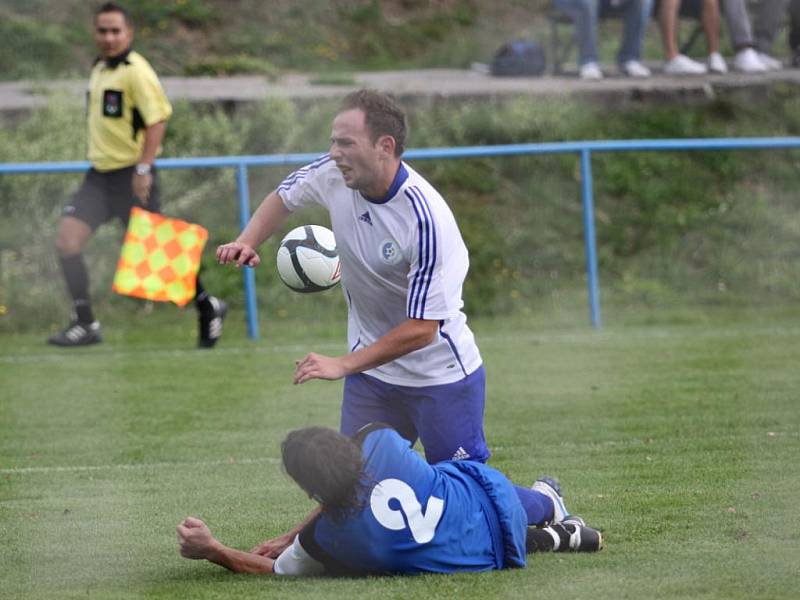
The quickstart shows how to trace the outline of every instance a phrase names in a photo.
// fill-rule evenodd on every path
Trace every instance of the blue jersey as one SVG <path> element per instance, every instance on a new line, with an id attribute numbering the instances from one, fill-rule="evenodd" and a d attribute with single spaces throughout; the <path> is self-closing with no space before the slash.
<path id="1" fill-rule="evenodd" d="M 525 565 L 525 541 L 528 520 L 512 484 L 501 473 L 480 463 L 468 461 L 448 462 L 430 465 L 411 449 L 408 442 L 392 429 L 373 425 L 360 434 L 366 474 L 370 483 L 363 497 L 362 510 L 338 523 L 323 515 L 308 525 L 300 534 L 300 545 L 314 558 L 324 564 L 328 573 L 335 574 L 483 571 Z"/>

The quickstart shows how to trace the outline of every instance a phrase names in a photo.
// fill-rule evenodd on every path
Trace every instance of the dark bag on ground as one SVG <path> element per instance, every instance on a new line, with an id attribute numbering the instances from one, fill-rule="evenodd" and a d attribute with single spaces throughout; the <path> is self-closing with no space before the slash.
<path id="1" fill-rule="evenodd" d="M 517 40 L 504 45 L 497 52 L 492 62 L 490 71 L 493 76 L 540 76 L 546 71 L 546 59 L 544 51 L 540 45 L 534 42 L 522 40 Z"/>

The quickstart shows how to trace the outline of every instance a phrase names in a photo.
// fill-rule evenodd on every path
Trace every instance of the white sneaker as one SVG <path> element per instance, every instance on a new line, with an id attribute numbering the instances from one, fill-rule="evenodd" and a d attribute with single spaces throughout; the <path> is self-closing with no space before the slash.
<path id="1" fill-rule="evenodd" d="M 734 62 L 734 68 L 738 71 L 744 73 L 763 73 L 767 71 L 767 67 L 761 59 L 758 53 L 753 48 L 747 48 L 740 51 L 735 55 Z"/>
<path id="2" fill-rule="evenodd" d="M 548 524 L 558 523 L 570 517 L 569 513 L 564 504 L 560 486 L 557 480 L 548 476 L 542 476 L 533 484 L 532 489 L 547 496 L 552 500 L 553 506 L 553 517 Z"/>
<path id="3" fill-rule="evenodd" d="M 779 60 L 774 58 L 768 54 L 762 52 L 758 52 L 757 54 L 760 61 L 765 66 L 767 71 L 778 71 L 783 69 L 783 63 Z"/>
<path id="4" fill-rule="evenodd" d="M 664 65 L 663 70 L 664 74 L 671 75 L 701 75 L 705 74 L 709 71 L 705 65 L 682 54 L 678 54 Z"/>
<path id="5" fill-rule="evenodd" d="M 580 66 L 579 73 L 579 77 L 584 80 L 600 80 L 604 77 L 602 72 L 597 62 L 590 62 L 584 64 Z"/>
<path id="6" fill-rule="evenodd" d="M 638 60 L 629 60 L 622 64 L 621 69 L 624 74 L 633 78 L 646 78 L 651 76 L 651 70 Z"/>
<path id="7" fill-rule="evenodd" d="M 707 60 L 707 64 L 708 68 L 711 73 L 724 74 L 728 72 L 728 67 L 723 57 L 718 52 L 714 52 L 709 55 Z"/>

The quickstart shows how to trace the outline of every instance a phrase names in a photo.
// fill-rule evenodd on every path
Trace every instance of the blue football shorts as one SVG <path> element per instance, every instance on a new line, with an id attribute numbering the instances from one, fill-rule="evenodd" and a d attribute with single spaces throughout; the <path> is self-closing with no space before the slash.
<path id="1" fill-rule="evenodd" d="M 431 464 L 444 460 L 467 459 L 486 463 L 490 456 L 483 430 L 483 420 L 485 401 L 485 370 L 482 366 L 462 380 L 449 384 L 421 387 L 400 386 L 386 383 L 363 373 L 346 376 L 344 386 L 344 395 L 341 412 L 341 433 L 351 436 L 366 424 L 380 422 L 391 426 L 403 437 L 413 444 L 419 438 L 424 449 L 426 460 Z"/>

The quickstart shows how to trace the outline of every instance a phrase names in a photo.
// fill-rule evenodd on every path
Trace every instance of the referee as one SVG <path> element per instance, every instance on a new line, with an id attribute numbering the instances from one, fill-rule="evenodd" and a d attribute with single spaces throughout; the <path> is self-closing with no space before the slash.
<path id="1" fill-rule="evenodd" d="M 131 207 L 138 206 L 153 212 L 160 212 L 159 181 L 153 165 L 173 110 L 149 62 L 130 48 L 134 33 L 129 12 L 113 2 L 106 2 L 96 11 L 94 18 L 95 41 L 100 53 L 91 73 L 88 94 L 88 157 L 92 165 L 79 188 L 65 207 L 58 229 L 56 244 L 61 266 L 74 307 L 74 319 L 63 331 L 49 338 L 49 344 L 66 347 L 94 344 L 101 342 L 100 325 L 93 313 L 89 293 L 89 278 L 82 252 L 98 226 L 116 217 L 127 227 Z M 195 301 L 199 319 L 199 347 L 212 348 L 220 337 L 227 307 L 224 302 L 206 292 L 198 279 Z"/>

